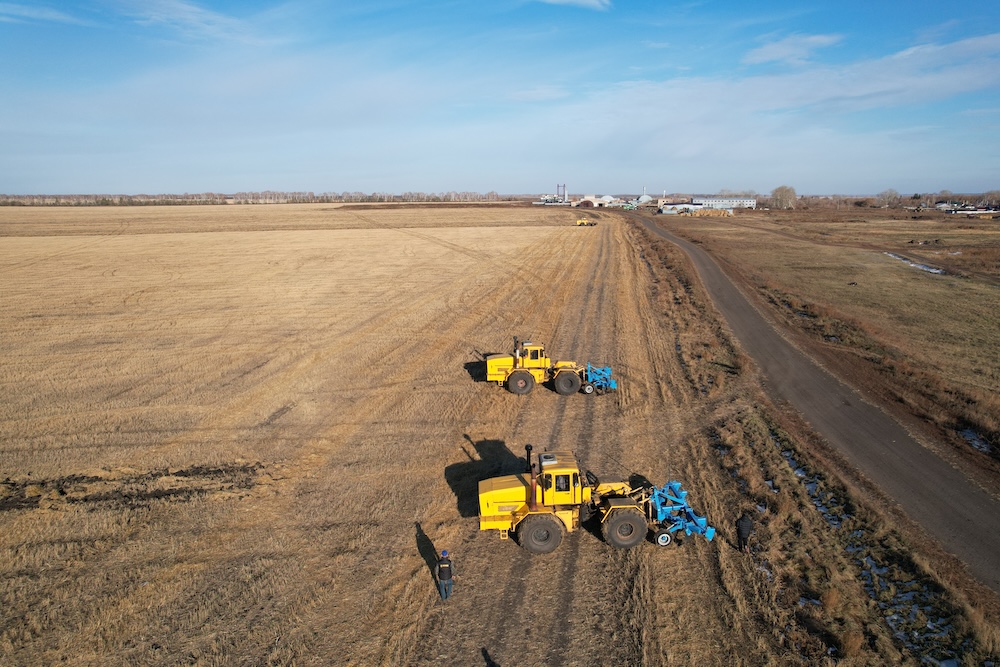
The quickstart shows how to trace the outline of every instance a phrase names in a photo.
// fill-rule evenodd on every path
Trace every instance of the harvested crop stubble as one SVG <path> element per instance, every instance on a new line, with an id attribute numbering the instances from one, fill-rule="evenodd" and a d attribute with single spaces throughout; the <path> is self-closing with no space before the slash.
<path id="1" fill-rule="evenodd" d="M 778 469 L 781 455 L 764 444 L 766 409 L 755 382 L 678 253 L 609 213 L 591 233 L 579 234 L 569 210 L 530 208 L 382 210 L 314 206 L 0 210 L 6 305 L 0 316 L 0 347 L 5 350 L 0 444 L 7 497 L 56 493 L 47 506 L 9 506 L 0 516 L 0 663 L 348 664 L 546 664 L 811 664 L 832 645 L 872 663 L 901 656 L 876 609 L 846 603 L 858 585 L 838 579 L 817 591 L 815 554 L 830 554 L 829 529 L 790 483 L 769 510 L 758 537 L 772 577 L 731 548 L 729 527 L 738 504 L 767 493 L 761 470 Z M 575 450 L 599 476 L 640 472 L 659 483 L 677 477 L 721 532 L 715 543 L 691 540 L 680 549 L 613 551 L 590 530 L 572 534 L 552 557 L 532 558 L 515 544 L 478 531 L 473 492 L 480 477 L 514 465 L 526 444 Z M 522 398 L 476 379 L 471 370 L 484 353 L 507 351 L 513 335 L 537 339 L 558 357 L 613 365 L 622 390 L 605 396 L 560 396 L 544 387 Z M 438 603 L 429 568 L 441 548 L 453 552 L 460 575 L 452 601 Z M 809 590 L 831 602 L 836 618 L 804 616 L 787 590 Z M 712 435 L 717 430 L 738 465 L 714 453 Z M 100 502 L 74 502 L 99 491 Z"/>

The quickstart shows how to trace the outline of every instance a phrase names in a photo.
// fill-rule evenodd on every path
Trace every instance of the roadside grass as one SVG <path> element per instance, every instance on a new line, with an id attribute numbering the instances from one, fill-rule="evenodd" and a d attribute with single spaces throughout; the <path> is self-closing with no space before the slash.
<path id="1" fill-rule="evenodd" d="M 777 286 L 766 281 L 758 288 L 786 324 L 800 329 L 822 342 L 844 350 L 867 363 L 869 371 L 878 375 L 895 390 L 896 399 L 916 415 L 948 432 L 956 434 L 971 430 L 989 445 L 989 454 L 1000 461 L 1000 399 L 995 391 L 977 385 L 961 384 L 920 362 L 921 352 L 912 346 L 898 348 L 887 340 L 891 338 L 904 347 L 908 342 L 898 336 L 874 334 L 875 324 L 854 320 L 830 307 L 803 300 L 797 295 L 785 292 Z M 989 332 L 984 330 L 977 333 L 989 337 Z"/>
<path id="2" fill-rule="evenodd" d="M 716 461 L 722 475 L 701 481 L 709 487 L 699 495 L 709 517 L 729 517 L 731 521 L 718 526 L 720 576 L 733 603 L 732 627 L 743 629 L 751 618 L 758 624 L 755 634 L 770 636 L 765 645 L 789 651 L 805 664 L 922 664 L 929 660 L 959 660 L 971 665 L 997 659 L 999 630 L 988 605 L 977 604 L 913 546 L 914 535 L 897 532 L 880 496 L 869 497 L 848 478 L 840 479 L 836 462 L 814 455 L 816 445 L 797 422 L 768 401 L 734 354 L 680 354 L 690 377 L 720 364 L 736 371 L 718 377 L 718 390 L 707 393 L 709 427 L 692 437 L 693 456 Z M 771 284 L 765 291 L 773 307 L 792 323 L 804 322 L 821 341 L 834 336 L 870 358 L 897 361 L 902 355 L 829 306 L 808 302 Z M 688 276 L 689 269 L 671 248 L 652 241 L 654 264 L 675 275 L 675 300 L 708 303 L 707 298 Z M 735 531 L 731 522 L 745 510 L 754 517 L 753 555 L 747 557 L 735 551 Z M 714 316 L 689 318 L 701 321 L 702 350 L 731 350 L 724 333 L 705 329 Z M 673 321 L 686 319 L 678 308 Z M 672 281 L 661 275 L 660 284 Z"/>
<path id="3" fill-rule="evenodd" d="M 1000 295 L 995 268 L 1000 258 L 1000 221 L 967 221 L 939 215 L 917 220 L 881 212 L 863 218 L 826 211 L 746 213 L 729 220 L 689 218 L 671 228 L 706 245 L 760 294 L 776 318 L 807 335 L 828 351 L 856 359 L 855 368 L 870 380 L 872 387 L 883 386 L 911 412 L 947 433 L 956 448 L 970 449 L 967 439 L 976 438 L 986 443 L 994 462 L 1000 460 L 1000 402 L 995 391 L 1000 384 L 1000 331 L 995 314 L 1000 311 Z M 887 251 L 946 268 L 951 274 L 933 276 L 882 254 Z"/>
<path id="4" fill-rule="evenodd" d="M 741 615 L 763 616 L 776 630 L 780 645 L 793 648 L 812 661 L 831 656 L 864 665 L 883 660 L 900 664 L 916 664 L 928 660 L 964 660 L 974 664 L 997 657 L 997 628 L 962 592 L 951 587 L 928 561 L 916 555 L 907 538 L 892 528 L 876 505 L 865 500 L 810 454 L 808 449 L 772 418 L 765 398 L 758 396 L 758 402 L 742 404 L 740 410 L 721 419 L 706 433 L 718 460 L 742 491 L 736 507 L 750 511 L 756 521 L 750 560 L 760 579 L 762 600 L 737 599 Z M 732 530 L 725 526 L 723 535 L 735 541 Z"/>

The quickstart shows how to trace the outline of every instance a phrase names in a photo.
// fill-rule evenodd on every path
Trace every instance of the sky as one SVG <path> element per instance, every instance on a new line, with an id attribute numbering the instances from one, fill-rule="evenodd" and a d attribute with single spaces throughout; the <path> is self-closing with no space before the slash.
<path id="1" fill-rule="evenodd" d="M 555 193 L 558 184 L 575 194 L 770 192 L 791 185 L 799 194 L 972 193 L 1000 189 L 1000 3 L 995 0 L 814 0 L 703 1 L 645 0 L 104 0 L 48 2 L 0 2 L 0 194 L 146 194 L 262 191 L 428 193 L 452 192 Z"/>

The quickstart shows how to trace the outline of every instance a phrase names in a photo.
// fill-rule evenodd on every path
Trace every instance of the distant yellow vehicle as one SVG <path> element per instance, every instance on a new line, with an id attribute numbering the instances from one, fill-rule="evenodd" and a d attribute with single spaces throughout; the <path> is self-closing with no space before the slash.
<path id="1" fill-rule="evenodd" d="M 581 218 L 576 221 L 576 226 L 597 226 L 597 221 L 591 221 L 586 218 Z"/>
<path id="2" fill-rule="evenodd" d="M 686 501 L 687 494 L 675 480 L 659 488 L 640 477 L 634 483 L 618 480 L 601 481 L 589 471 L 582 471 L 574 454 L 568 450 L 539 453 L 537 465 L 532 463 L 532 446 L 526 445 L 527 468 L 526 472 L 479 481 L 480 530 L 498 530 L 501 538 L 506 540 L 513 531 L 519 544 L 531 553 L 548 554 L 558 547 L 566 533 L 572 533 L 592 517 L 599 518 L 602 535 L 607 543 L 622 550 L 632 548 L 644 541 L 650 529 L 654 530 L 654 542 L 659 546 L 668 546 L 678 531 L 701 534 L 712 541 L 716 530 L 707 524 L 706 519 L 695 514 Z"/>
<path id="3" fill-rule="evenodd" d="M 618 384 L 611 377 L 611 367 L 597 367 L 590 364 L 580 365 L 573 361 L 553 361 L 545 354 L 544 345 L 528 342 L 519 342 L 515 336 L 513 355 L 499 354 L 486 356 L 486 380 L 507 386 L 508 390 L 515 394 L 522 395 L 530 393 L 535 385 L 551 381 L 556 392 L 562 395 L 571 395 L 581 391 L 586 394 L 615 390 Z"/>

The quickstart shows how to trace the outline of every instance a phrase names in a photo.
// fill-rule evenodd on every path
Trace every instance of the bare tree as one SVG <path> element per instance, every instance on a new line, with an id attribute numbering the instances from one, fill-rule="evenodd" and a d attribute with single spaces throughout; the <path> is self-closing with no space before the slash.
<path id="1" fill-rule="evenodd" d="M 892 207 L 897 205 L 900 201 L 900 194 L 894 189 L 889 188 L 880 193 L 877 198 L 878 203 L 883 207 Z"/>
<path id="2" fill-rule="evenodd" d="M 1000 205 L 1000 190 L 992 190 L 983 194 L 981 201 L 983 206 L 990 207 L 995 207 Z"/>
<path id="3" fill-rule="evenodd" d="M 784 185 L 773 189 L 771 193 L 772 207 L 782 209 L 794 209 L 797 201 L 797 195 L 795 189 L 790 186 Z"/>

